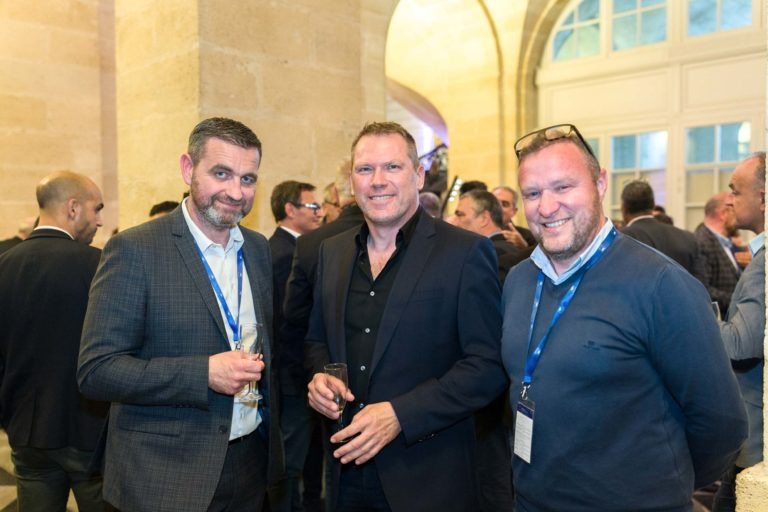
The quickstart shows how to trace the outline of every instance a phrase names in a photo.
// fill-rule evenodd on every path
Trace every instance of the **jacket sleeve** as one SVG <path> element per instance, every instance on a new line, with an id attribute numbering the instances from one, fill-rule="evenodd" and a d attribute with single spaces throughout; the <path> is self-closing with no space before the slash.
<path id="1" fill-rule="evenodd" d="M 726 352 L 732 361 L 741 361 L 749 359 L 762 359 L 764 355 L 765 309 L 765 251 L 761 250 L 757 256 L 750 263 L 742 275 L 732 297 L 728 312 L 728 321 L 720 323 L 720 331 Z"/>
<path id="2" fill-rule="evenodd" d="M 148 300 L 147 263 L 143 257 L 142 242 L 118 235 L 110 239 L 103 252 L 102 259 L 91 287 L 88 307 L 83 328 L 77 374 L 78 383 L 83 394 L 92 399 L 140 405 L 173 405 L 208 408 L 208 355 L 152 357 L 138 357 L 145 349 L 144 345 L 152 334 L 147 332 L 146 317 L 150 313 Z M 164 333 L 165 339 L 172 340 L 172 334 Z M 183 344 L 184 339 L 177 339 L 176 343 Z M 174 352 L 170 347 L 168 353 Z"/>

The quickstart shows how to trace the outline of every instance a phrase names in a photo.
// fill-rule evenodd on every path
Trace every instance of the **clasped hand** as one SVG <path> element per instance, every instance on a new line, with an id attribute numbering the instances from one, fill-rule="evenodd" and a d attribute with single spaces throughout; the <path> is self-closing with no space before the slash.
<path id="1" fill-rule="evenodd" d="M 345 440 L 349 440 L 334 451 L 333 455 L 344 464 L 352 462 L 359 465 L 371 460 L 379 451 L 396 437 L 401 431 L 400 423 L 390 402 L 380 402 L 367 405 L 355 414 L 350 424 L 332 435 L 330 439 L 331 443 L 339 443 Z M 336 420 L 339 416 L 338 408 L 333 399 L 334 391 L 340 385 L 340 381 L 325 374 L 317 373 L 313 378 L 308 387 L 308 395 L 309 405 L 318 412 L 331 419 Z M 347 389 L 345 397 L 347 402 L 351 404 L 354 400 L 354 395 Z"/>
<path id="2" fill-rule="evenodd" d="M 260 354 L 251 355 L 238 351 L 227 351 L 209 357 L 208 385 L 212 390 L 228 395 L 234 395 L 250 382 L 260 381 L 265 365 Z"/>

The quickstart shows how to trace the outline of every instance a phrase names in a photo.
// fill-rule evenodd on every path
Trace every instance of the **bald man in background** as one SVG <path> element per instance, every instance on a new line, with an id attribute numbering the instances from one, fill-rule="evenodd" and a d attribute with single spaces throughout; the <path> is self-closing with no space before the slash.
<path id="1" fill-rule="evenodd" d="M 75 376 L 80 337 L 88 299 L 89 288 L 100 258 L 101 251 L 89 245 L 102 222 L 103 199 L 98 186 L 86 176 L 62 170 L 42 179 L 36 190 L 40 223 L 27 239 L 0 256 L 0 422 L 8 434 L 17 481 L 18 511 L 45 510 L 64 510 L 71 488 L 81 512 L 105 510 L 101 495 L 101 476 L 89 473 L 88 468 L 106 417 L 107 404 L 86 399 L 79 393 Z"/>

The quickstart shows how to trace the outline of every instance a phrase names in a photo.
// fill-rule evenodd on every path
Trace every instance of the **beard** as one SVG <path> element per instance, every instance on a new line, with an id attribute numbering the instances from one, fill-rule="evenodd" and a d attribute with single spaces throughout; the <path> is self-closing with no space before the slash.
<path id="1" fill-rule="evenodd" d="M 222 229 L 230 229 L 236 226 L 249 211 L 250 209 L 244 200 L 235 201 L 222 192 L 206 198 L 198 194 L 193 190 L 190 195 L 201 217 L 209 224 L 215 228 Z M 218 210 L 216 204 L 218 202 L 240 207 L 239 211 L 232 212 Z"/>
<path id="2" fill-rule="evenodd" d="M 549 240 L 540 234 L 534 233 L 534 236 L 545 254 L 553 261 L 568 261 L 582 253 L 587 248 L 599 231 L 601 222 L 603 216 L 599 197 L 596 197 L 591 207 L 573 218 L 574 227 L 571 239 L 564 244 Z"/>

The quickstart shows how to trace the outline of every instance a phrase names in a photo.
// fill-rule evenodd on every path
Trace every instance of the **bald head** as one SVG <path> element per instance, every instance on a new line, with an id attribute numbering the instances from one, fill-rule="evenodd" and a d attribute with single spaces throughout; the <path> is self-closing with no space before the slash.
<path id="1" fill-rule="evenodd" d="M 727 206 L 728 192 L 721 192 L 712 196 L 706 203 L 704 212 L 705 216 L 704 220 L 704 224 L 712 230 L 724 236 L 729 237 L 735 235 L 737 231 L 733 211 Z"/>
<path id="2" fill-rule="evenodd" d="M 102 224 L 100 211 L 104 208 L 100 189 L 91 179 L 83 175 L 68 171 L 59 171 L 48 175 L 39 183 L 36 189 L 36 196 L 40 211 L 40 225 L 48 225 L 57 227 L 65 230 L 78 242 L 90 244 L 97 230 Z"/>

